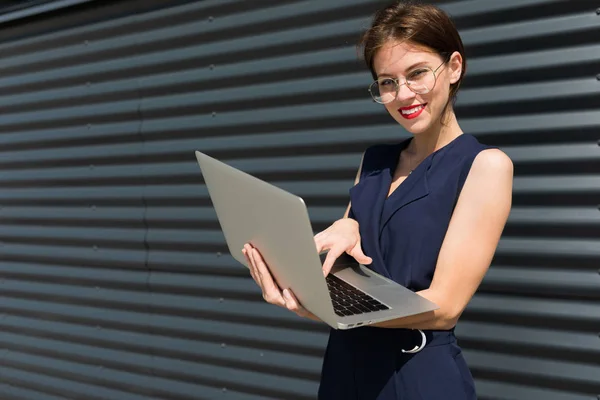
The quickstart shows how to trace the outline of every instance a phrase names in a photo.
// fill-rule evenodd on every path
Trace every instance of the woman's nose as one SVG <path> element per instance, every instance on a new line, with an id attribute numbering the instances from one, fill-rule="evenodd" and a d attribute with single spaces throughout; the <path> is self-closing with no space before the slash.
<path id="1" fill-rule="evenodd" d="M 410 90 L 406 84 L 404 84 L 399 86 L 398 91 L 396 96 L 396 100 L 400 102 L 405 102 L 414 98 L 417 95 L 412 91 Z"/>

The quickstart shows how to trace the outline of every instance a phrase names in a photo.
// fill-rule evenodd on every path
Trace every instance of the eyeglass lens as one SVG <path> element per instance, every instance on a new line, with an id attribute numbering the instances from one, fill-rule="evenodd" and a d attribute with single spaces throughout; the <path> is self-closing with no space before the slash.
<path id="1" fill-rule="evenodd" d="M 427 93 L 433 89 L 436 80 L 434 72 L 428 68 L 420 68 L 410 73 L 406 78 L 406 84 L 411 91 L 418 94 L 422 94 Z M 387 103 L 393 101 L 396 97 L 400 86 L 397 80 L 392 78 L 381 78 L 371 84 L 370 91 L 374 100 L 380 103 Z"/>

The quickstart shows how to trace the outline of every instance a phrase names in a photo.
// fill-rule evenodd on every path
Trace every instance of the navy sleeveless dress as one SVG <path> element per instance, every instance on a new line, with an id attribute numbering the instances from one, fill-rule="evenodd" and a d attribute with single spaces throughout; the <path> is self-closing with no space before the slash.
<path id="1" fill-rule="evenodd" d="M 368 148 L 365 154 L 359 183 L 350 189 L 351 207 L 349 216 L 359 222 L 363 251 L 374 260 L 369 267 L 381 274 L 416 292 L 428 288 L 431 283 L 440 249 L 459 195 L 476 154 L 489 147 L 480 144 L 473 135 L 462 134 L 445 146 L 428 156 L 400 185 L 388 198 L 388 193 L 401 151 L 409 144 L 411 139 L 392 145 L 378 145 Z M 454 330 L 424 330 L 427 341 L 423 350 L 413 354 L 402 353 L 403 349 L 410 350 L 422 344 L 422 334 L 417 330 L 362 327 L 349 330 L 331 330 L 323 365 L 319 396 L 320 400 L 476 400 L 473 379 L 455 339 Z"/>

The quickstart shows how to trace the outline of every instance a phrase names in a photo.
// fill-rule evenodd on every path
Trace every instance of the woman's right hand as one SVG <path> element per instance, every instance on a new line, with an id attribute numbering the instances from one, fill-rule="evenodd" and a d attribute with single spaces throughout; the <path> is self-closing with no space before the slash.
<path id="1" fill-rule="evenodd" d="M 329 228 L 317 234 L 314 238 L 318 253 L 329 250 L 323 265 L 323 272 L 325 276 L 329 273 L 336 259 L 345 252 L 354 258 L 359 264 L 367 265 L 372 263 L 372 259 L 364 254 L 361 245 L 361 240 L 358 222 L 350 218 L 343 218 L 333 223 Z"/>
<path id="2" fill-rule="evenodd" d="M 259 251 L 247 242 L 242 250 L 250 270 L 250 274 L 262 291 L 264 300 L 270 303 L 286 308 L 301 317 L 308 318 L 317 321 L 321 320 L 303 307 L 290 289 L 281 290 L 270 271 Z"/>

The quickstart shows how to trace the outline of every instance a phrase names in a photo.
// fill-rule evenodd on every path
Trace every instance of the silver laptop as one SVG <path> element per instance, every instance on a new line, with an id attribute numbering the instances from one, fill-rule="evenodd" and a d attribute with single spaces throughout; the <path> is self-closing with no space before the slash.
<path id="1" fill-rule="evenodd" d="M 335 329 L 347 329 L 434 310 L 438 308 L 435 304 L 396 283 L 359 264 L 350 256 L 339 257 L 326 279 L 322 272 L 322 259 L 317 251 L 306 205 L 301 198 L 223 163 L 196 150 L 196 156 L 230 252 L 235 259 L 246 266 L 246 261 L 241 251 L 245 243 L 250 243 L 259 250 L 281 289 L 290 288 L 304 307 Z"/>

